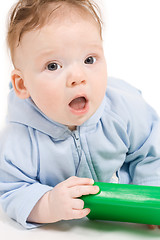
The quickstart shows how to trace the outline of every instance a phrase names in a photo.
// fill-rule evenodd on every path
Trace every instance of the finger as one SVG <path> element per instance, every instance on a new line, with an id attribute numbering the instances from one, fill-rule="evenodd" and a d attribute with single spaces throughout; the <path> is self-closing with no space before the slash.
<path id="1" fill-rule="evenodd" d="M 73 199 L 72 205 L 72 209 L 77 210 L 82 210 L 84 207 L 84 201 L 80 199 Z"/>
<path id="2" fill-rule="evenodd" d="M 74 176 L 73 176 L 69 178 L 62 183 L 65 184 L 66 187 L 73 187 L 77 185 L 92 185 L 94 184 L 94 180 L 89 178 L 81 178 Z"/>
<path id="3" fill-rule="evenodd" d="M 90 209 L 88 208 L 86 208 L 82 210 L 73 210 L 72 215 L 72 219 L 80 219 L 87 216 L 90 212 Z"/>
<path id="4" fill-rule="evenodd" d="M 73 198 L 75 198 L 83 196 L 83 195 L 96 194 L 99 192 L 99 187 L 97 186 L 77 186 L 72 188 L 71 189 L 70 196 Z"/>
<path id="5" fill-rule="evenodd" d="M 150 230 L 154 230 L 156 227 L 156 225 L 148 225 L 148 227 Z"/>

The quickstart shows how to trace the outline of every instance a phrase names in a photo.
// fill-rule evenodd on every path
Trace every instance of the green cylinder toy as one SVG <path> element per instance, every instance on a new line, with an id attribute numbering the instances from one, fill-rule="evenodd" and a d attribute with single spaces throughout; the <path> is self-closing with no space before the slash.
<path id="1" fill-rule="evenodd" d="M 92 209 L 87 217 L 90 219 L 104 220 L 113 221 L 127 222 L 147 224 L 160 225 L 160 187 L 150 186 L 118 184 L 112 183 L 95 182 L 94 185 L 98 185 L 100 189 L 99 194 L 82 196 L 81 198 L 84 202 L 84 207 Z"/>

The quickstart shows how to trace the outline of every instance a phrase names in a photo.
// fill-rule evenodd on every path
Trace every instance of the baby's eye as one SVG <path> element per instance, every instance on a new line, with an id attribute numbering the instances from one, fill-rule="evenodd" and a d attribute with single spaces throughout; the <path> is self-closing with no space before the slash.
<path id="1" fill-rule="evenodd" d="M 96 60 L 96 58 L 91 56 L 87 58 L 84 62 L 86 64 L 93 64 Z"/>
<path id="2" fill-rule="evenodd" d="M 62 67 L 58 64 L 53 62 L 54 63 L 51 63 L 47 65 L 47 69 L 50 71 L 54 71 Z"/>

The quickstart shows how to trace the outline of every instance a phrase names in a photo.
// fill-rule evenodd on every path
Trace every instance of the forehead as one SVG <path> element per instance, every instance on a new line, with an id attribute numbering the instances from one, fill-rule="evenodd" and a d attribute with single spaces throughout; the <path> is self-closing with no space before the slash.
<path id="1" fill-rule="evenodd" d="M 55 6 L 51 9 L 57 9 L 51 12 L 50 19 L 43 27 L 24 33 L 19 46 L 16 51 L 19 56 L 26 55 L 26 57 L 29 53 L 27 52 L 32 48 L 30 55 L 44 53 L 53 49 L 58 51 L 60 47 L 65 49 L 71 42 L 73 47 L 77 47 L 77 44 L 81 45 L 81 47 L 89 47 L 89 45 L 97 45 L 101 43 L 101 38 L 98 25 L 96 21 L 91 14 L 83 10 L 79 10 L 78 8 L 67 6 L 61 5 L 63 6 Z"/>
<path id="2" fill-rule="evenodd" d="M 66 48 L 68 45 L 72 43 L 72 47 L 78 47 L 77 44 L 86 47 L 84 46 L 89 47 L 90 44 L 95 44 L 101 42 L 99 31 L 96 26 L 94 22 L 89 20 L 89 18 L 87 21 L 82 18 L 76 18 L 74 21 L 74 18 L 68 18 L 63 21 L 59 22 L 59 21 L 55 22 L 54 20 L 50 22 L 50 23 L 39 30 L 26 34 L 22 40 L 22 46 L 33 45 L 35 44 L 35 49 L 43 51 L 45 48 L 49 47 L 54 48 L 58 48 L 58 46 Z"/>

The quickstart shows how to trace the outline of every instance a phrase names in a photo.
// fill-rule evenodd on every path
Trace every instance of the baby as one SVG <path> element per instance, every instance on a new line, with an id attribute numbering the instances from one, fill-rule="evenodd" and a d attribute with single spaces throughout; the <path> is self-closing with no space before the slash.
<path id="1" fill-rule="evenodd" d="M 160 185 L 160 120 L 156 113 L 143 99 L 139 91 L 123 81 L 107 77 L 107 68 L 103 50 L 102 33 L 102 24 L 98 8 L 91 0 L 20 0 L 12 10 L 7 38 L 14 67 L 12 74 L 12 88 L 9 94 L 8 103 L 8 110 L 6 127 L 1 134 L 0 141 L 0 190 L 1 196 L 0 201 L 4 210 L 12 218 L 27 228 L 33 228 L 44 223 L 51 223 L 63 220 L 83 218 L 89 214 L 90 209 L 84 209 L 84 202 L 79 198 L 83 195 L 95 194 L 99 191 L 98 187 L 93 185 L 94 181 L 105 182 L 116 182 L 125 184 Z"/>

